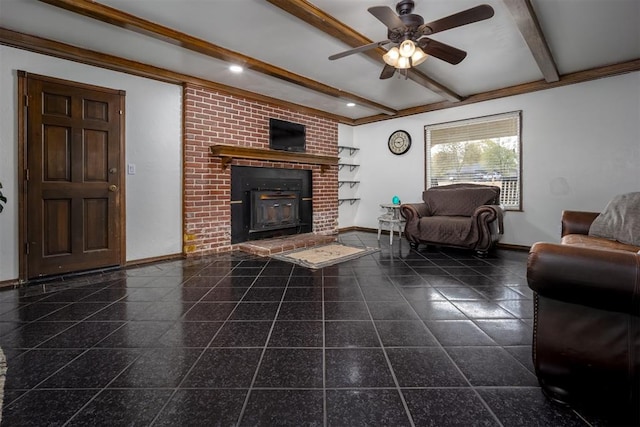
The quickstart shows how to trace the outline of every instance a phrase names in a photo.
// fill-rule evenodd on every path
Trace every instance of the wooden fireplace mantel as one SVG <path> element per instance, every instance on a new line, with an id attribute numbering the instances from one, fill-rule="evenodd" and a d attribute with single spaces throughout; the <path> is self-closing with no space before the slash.
<path id="1" fill-rule="evenodd" d="M 323 173 L 329 166 L 338 165 L 339 157 L 304 153 L 245 147 L 241 147 L 224 145 L 212 145 L 210 148 L 211 154 L 221 158 L 221 166 L 224 170 L 234 158 L 258 160 L 281 161 L 286 162 L 320 165 Z"/>

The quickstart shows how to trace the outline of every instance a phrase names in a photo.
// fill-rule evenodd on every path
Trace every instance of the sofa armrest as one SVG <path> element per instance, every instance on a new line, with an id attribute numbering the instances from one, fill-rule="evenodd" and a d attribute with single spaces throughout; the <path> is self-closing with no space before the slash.
<path id="1" fill-rule="evenodd" d="M 424 216 L 428 216 L 429 214 L 428 206 L 424 203 L 409 203 L 405 204 L 402 204 L 400 208 L 401 215 L 409 222 L 413 220 L 416 220 Z"/>
<path id="2" fill-rule="evenodd" d="M 626 313 L 640 313 L 640 255 L 632 252 L 538 242 L 532 246 L 529 253 L 527 268 L 527 278 L 529 287 L 542 296 L 567 302 L 579 304 L 601 309 Z"/>
<path id="3" fill-rule="evenodd" d="M 591 224 L 600 213 L 595 212 L 573 211 L 566 210 L 562 212 L 562 222 L 561 237 L 570 234 L 579 234 L 588 235 Z"/>

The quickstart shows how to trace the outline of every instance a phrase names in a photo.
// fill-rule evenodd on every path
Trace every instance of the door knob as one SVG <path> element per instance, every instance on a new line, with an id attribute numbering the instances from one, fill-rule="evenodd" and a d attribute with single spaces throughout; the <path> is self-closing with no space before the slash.
<path id="1" fill-rule="evenodd" d="M 112 186 L 111 184 L 108 188 L 108 190 L 111 192 L 115 192 L 119 189 L 118 188 L 117 186 L 112 184 Z"/>

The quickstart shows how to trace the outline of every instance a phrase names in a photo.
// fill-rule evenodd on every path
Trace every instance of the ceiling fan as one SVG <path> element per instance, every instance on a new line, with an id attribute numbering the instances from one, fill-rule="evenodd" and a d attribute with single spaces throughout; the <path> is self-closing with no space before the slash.
<path id="1" fill-rule="evenodd" d="M 330 56 L 328 60 L 335 60 L 353 54 L 376 48 L 391 43 L 396 43 L 383 57 L 386 64 L 379 78 L 384 79 L 391 78 L 397 69 L 406 74 L 408 69 L 422 63 L 430 55 L 454 65 L 460 63 L 468 54 L 464 51 L 432 39 L 426 36 L 490 18 L 495 14 L 492 7 L 485 4 L 474 7 L 425 24 L 423 19 L 420 15 L 412 14 L 415 4 L 413 0 L 401 0 L 396 5 L 396 14 L 389 6 L 377 6 L 368 8 L 368 11 L 384 24 L 388 29 L 387 39 L 358 47 Z"/>

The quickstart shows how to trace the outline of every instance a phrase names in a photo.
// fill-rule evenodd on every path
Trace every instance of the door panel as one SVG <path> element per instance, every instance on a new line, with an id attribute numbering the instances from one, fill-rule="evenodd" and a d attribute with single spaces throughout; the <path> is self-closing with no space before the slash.
<path id="1" fill-rule="evenodd" d="M 84 249 L 86 251 L 103 250 L 108 248 L 109 235 L 109 231 L 107 227 L 109 214 L 108 209 L 108 201 L 104 199 L 85 199 L 84 215 L 84 222 L 85 226 L 84 235 L 85 236 Z"/>
<path id="2" fill-rule="evenodd" d="M 84 164 L 83 170 L 85 175 L 84 182 L 108 182 L 108 153 L 109 149 L 108 144 L 108 133 L 102 131 L 86 130 L 84 134 L 84 140 L 83 142 L 85 155 L 83 160 Z"/>
<path id="3" fill-rule="evenodd" d="M 123 259 L 122 248 L 123 193 L 121 188 L 122 174 L 121 170 L 122 152 L 121 130 L 123 95 L 116 91 L 63 82 L 52 79 L 28 76 L 27 89 L 29 104 L 27 111 L 27 164 L 28 170 L 27 191 L 27 274 L 29 278 L 120 265 Z"/>
<path id="4" fill-rule="evenodd" d="M 70 129 L 65 127 L 53 126 L 44 125 L 43 128 L 43 178 L 44 181 L 71 181 L 70 154 Z"/>
<path id="5" fill-rule="evenodd" d="M 70 255 L 71 251 L 71 199 L 48 199 L 43 201 L 44 215 L 43 214 L 44 256 Z"/>

